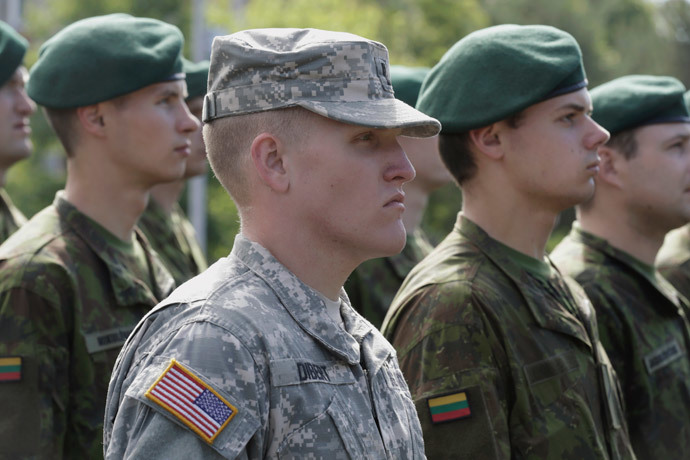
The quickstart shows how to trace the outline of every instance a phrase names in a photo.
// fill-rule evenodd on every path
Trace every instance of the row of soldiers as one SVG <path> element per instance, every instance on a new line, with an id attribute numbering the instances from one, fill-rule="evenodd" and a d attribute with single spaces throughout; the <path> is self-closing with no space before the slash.
<path id="1" fill-rule="evenodd" d="M 214 173 L 237 205 L 242 227 L 229 256 L 172 292 L 172 279 L 135 226 L 154 184 L 169 182 L 168 209 L 175 204 L 199 126 L 187 107 L 179 29 L 156 20 L 111 15 L 78 21 L 46 41 L 28 79 L 27 94 L 42 107 L 67 153 L 68 181 L 55 200 L 0 247 L 0 400 L 7 413 L 0 423 L 0 458 L 425 458 L 520 458 L 551 459 L 688 458 L 690 454 L 690 334 L 683 265 L 688 249 L 686 228 L 668 237 L 664 270 L 674 287 L 653 266 L 667 231 L 690 222 L 690 117 L 683 84 L 674 78 L 640 75 L 621 77 L 588 92 L 581 52 L 573 36 L 552 27 L 502 25 L 477 31 L 458 41 L 430 72 L 389 67 L 385 46 L 354 35 L 310 29 L 248 30 L 214 40 L 201 114 L 206 148 Z M 432 251 L 418 228 L 427 195 L 451 176 L 463 191 L 462 212 L 449 236 Z M 573 231 L 548 258 L 544 248 L 560 211 L 578 205 Z M 377 305 L 365 302 L 387 286 L 361 287 L 386 270 L 405 280 L 393 300 L 397 282 Z M 382 333 L 353 309 L 353 305 L 381 327 Z M 14 78 L 21 94 L 24 78 L 21 68 Z M 407 82 L 413 108 L 403 101 Z M 26 118 L 34 104 L 23 97 Z"/>

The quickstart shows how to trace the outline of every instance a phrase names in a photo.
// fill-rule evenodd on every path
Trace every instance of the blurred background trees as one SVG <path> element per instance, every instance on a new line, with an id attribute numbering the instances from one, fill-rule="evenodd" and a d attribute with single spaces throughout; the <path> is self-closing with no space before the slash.
<path id="1" fill-rule="evenodd" d="M 392 64 L 433 66 L 451 45 L 473 30 L 500 23 L 548 24 L 570 32 L 581 45 L 591 87 L 625 74 L 638 73 L 674 75 L 690 87 L 690 4 L 686 0 L 316 0 L 204 0 L 205 23 L 211 35 L 227 34 L 240 29 L 266 27 L 311 27 L 352 32 L 384 43 L 388 47 Z M 29 69 L 36 59 L 40 45 L 53 34 L 73 21 L 90 16 L 115 12 L 125 12 L 138 16 L 154 17 L 177 25 L 190 38 L 192 0 L 24 0 L 21 31 L 32 43 L 25 63 Z M 9 170 L 7 188 L 14 201 L 28 215 L 32 215 L 52 201 L 54 194 L 64 183 L 64 155 L 39 110 L 32 119 L 34 156 Z M 235 207 L 210 172 L 208 191 L 208 244 L 209 262 L 228 254 L 238 228 L 238 219 Z M 433 195 L 423 223 L 430 235 L 438 241 L 450 230 L 461 204 L 460 191 L 453 186 L 447 186 Z M 550 247 L 566 232 L 572 219 L 572 212 L 566 212 L 554 233 Z"/>

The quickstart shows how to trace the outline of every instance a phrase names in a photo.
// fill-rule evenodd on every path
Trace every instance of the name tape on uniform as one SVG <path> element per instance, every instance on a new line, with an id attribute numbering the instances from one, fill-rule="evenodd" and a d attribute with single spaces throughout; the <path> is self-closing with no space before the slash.
<path id="1" fill-rule="evenodd" d="M 172 358 L 170 364 L 144 395 L 161 406 L 172 414 L 179 420 L 209 443 L 212 443 L 215 439 L 237 413 L 237 408 L 232 405 L 208 385 Z"/>

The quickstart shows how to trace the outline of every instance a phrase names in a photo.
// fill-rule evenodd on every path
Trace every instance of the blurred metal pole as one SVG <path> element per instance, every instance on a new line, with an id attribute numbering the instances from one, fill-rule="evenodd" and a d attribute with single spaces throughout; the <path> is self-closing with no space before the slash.
<path id="1" fill-rule="evenodd" d="M 188 182 L 188 198 L 187 213 L 196 231 L 202 251 L 207 254 L 207 175 L 205 174 L 190 179 Z M 206 42 L 206 30 L 204 13 L 205 9 L 205 0 L 192 0 L 191 46 L 192 60 L 196 62 L 201 60 L 208 59 L 209 55 Z"/>
<path id="2" fill-rule="evenodd" d="M 21 32 L 23 25 L 23 19 L 22 14 L 23 10 L 22 0 L 0 0 L 0 18 L 16 29 Z"/>

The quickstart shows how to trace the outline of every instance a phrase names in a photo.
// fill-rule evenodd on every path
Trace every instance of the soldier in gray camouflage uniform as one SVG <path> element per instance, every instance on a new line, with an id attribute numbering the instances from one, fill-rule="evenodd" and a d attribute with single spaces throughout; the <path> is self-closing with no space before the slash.
<path id="1" fill-rule="evenodd" d="M 104 451 L 107 459 L 137 458 L 318 459 L 406 459 L 425 458 L 420 426 L 393 349 L 379 332 L 353 310 L 341 286 L 355 267 L 367 258 L 391 255 L 401 250 L 405 241 L 402 185 L 414 178 L 414 171 L 397 141 L 397 135 L 432 136 L 439 131 L 439 123 L 392 97 L 387 51 L 381 44 L 350 34 L 307 29 L 267 29 L 241 32 L 214 40 L 204 114 L 204 136 L 213 171 L 237 203 L 243 227 L 230 254 L 177 290 L 141 322 L 121 352 L 109 388 L 104 435 Z"/>
<path id="2" fill-rule="evenodd" d="M 623 416 L 617 379 L 599 339 L 594 312 L 584 293 L 572 280 L 562 277 L 545 256 L 545 245 L 558 213 L 592 195 L 596 148 L 608 139 L 607 133 L 590 118 L 591 105 L 579 46 L 571 35 L 552 27 L 503 25 L 474 32 L 456 43 L 426 77 L 417 107 L 441 121 L 440 149 L 443 160 L 463 190 L 462 212 L 453 231 L 407 276 L 381 328 L 396 349 L 421 420 L 428 457 L 460 459 L 611 459 L 634 458 Z"/>
<path id="3" fill-rule="evenodd" d="M 690 390 L 690 324 L 686 315 L 690 312 L 687 300 L 653 268 L 655 257 L 667 231 L 690 221 L 690 116 L 683 100 L 684 84 L 672 77 L 633 75 L 615 79 L 592 90 L 593 118 L 612 133 L 611 141 L 598 149 L 601 163 L 593 199 L 578 207 L 578 218 L 571 232 L 553 251 L 552 258 L 559 268 L 581 284 L 595 307 L 602 341 L 621 380 L 632 443 L 638 457 L 644 459 L 690 459 Z"/>
<path id="4" fill-rule="evenodd" d="M 4 241 L 24 223 L 26 219 L 19 209 L 15 206 L 4 189 L 6 175 L 9 168 L 19 161 L 27 157 L 31 152 L 32 144 L 30 138 L 29 116 L 35 111 L 35 105 L 27 95 L 25 89 L 25 83 L 27 72 L 22 63 L 28 44 L 26 40 L 7 24 L 0 20 L 0 243 Z"/>
<path id="5" fill-rule="evenodd" d="M 156 303 L 172 292 L 174 282 L 140 232 L 134 229 L 153 185 L 181 177 L 189 151 L 189 135 L 199 127 L 184 103 L 185 88 L 180 53 L 184 39 L 177 27 L 155 20 L 119 14 L 84 19 L 63 29 L 42 46 L 39 58 L 31 70 L 27 91 L 44 108 L 67 153 L 67 179 L 64 191 L 58 192 L 52 205 L 38 213 L 0 247 L 0 408 L 0 458 L 96 459 L 102 456 L 102 423 L 109 377 L 122 344 L 137 323 Z"/>

